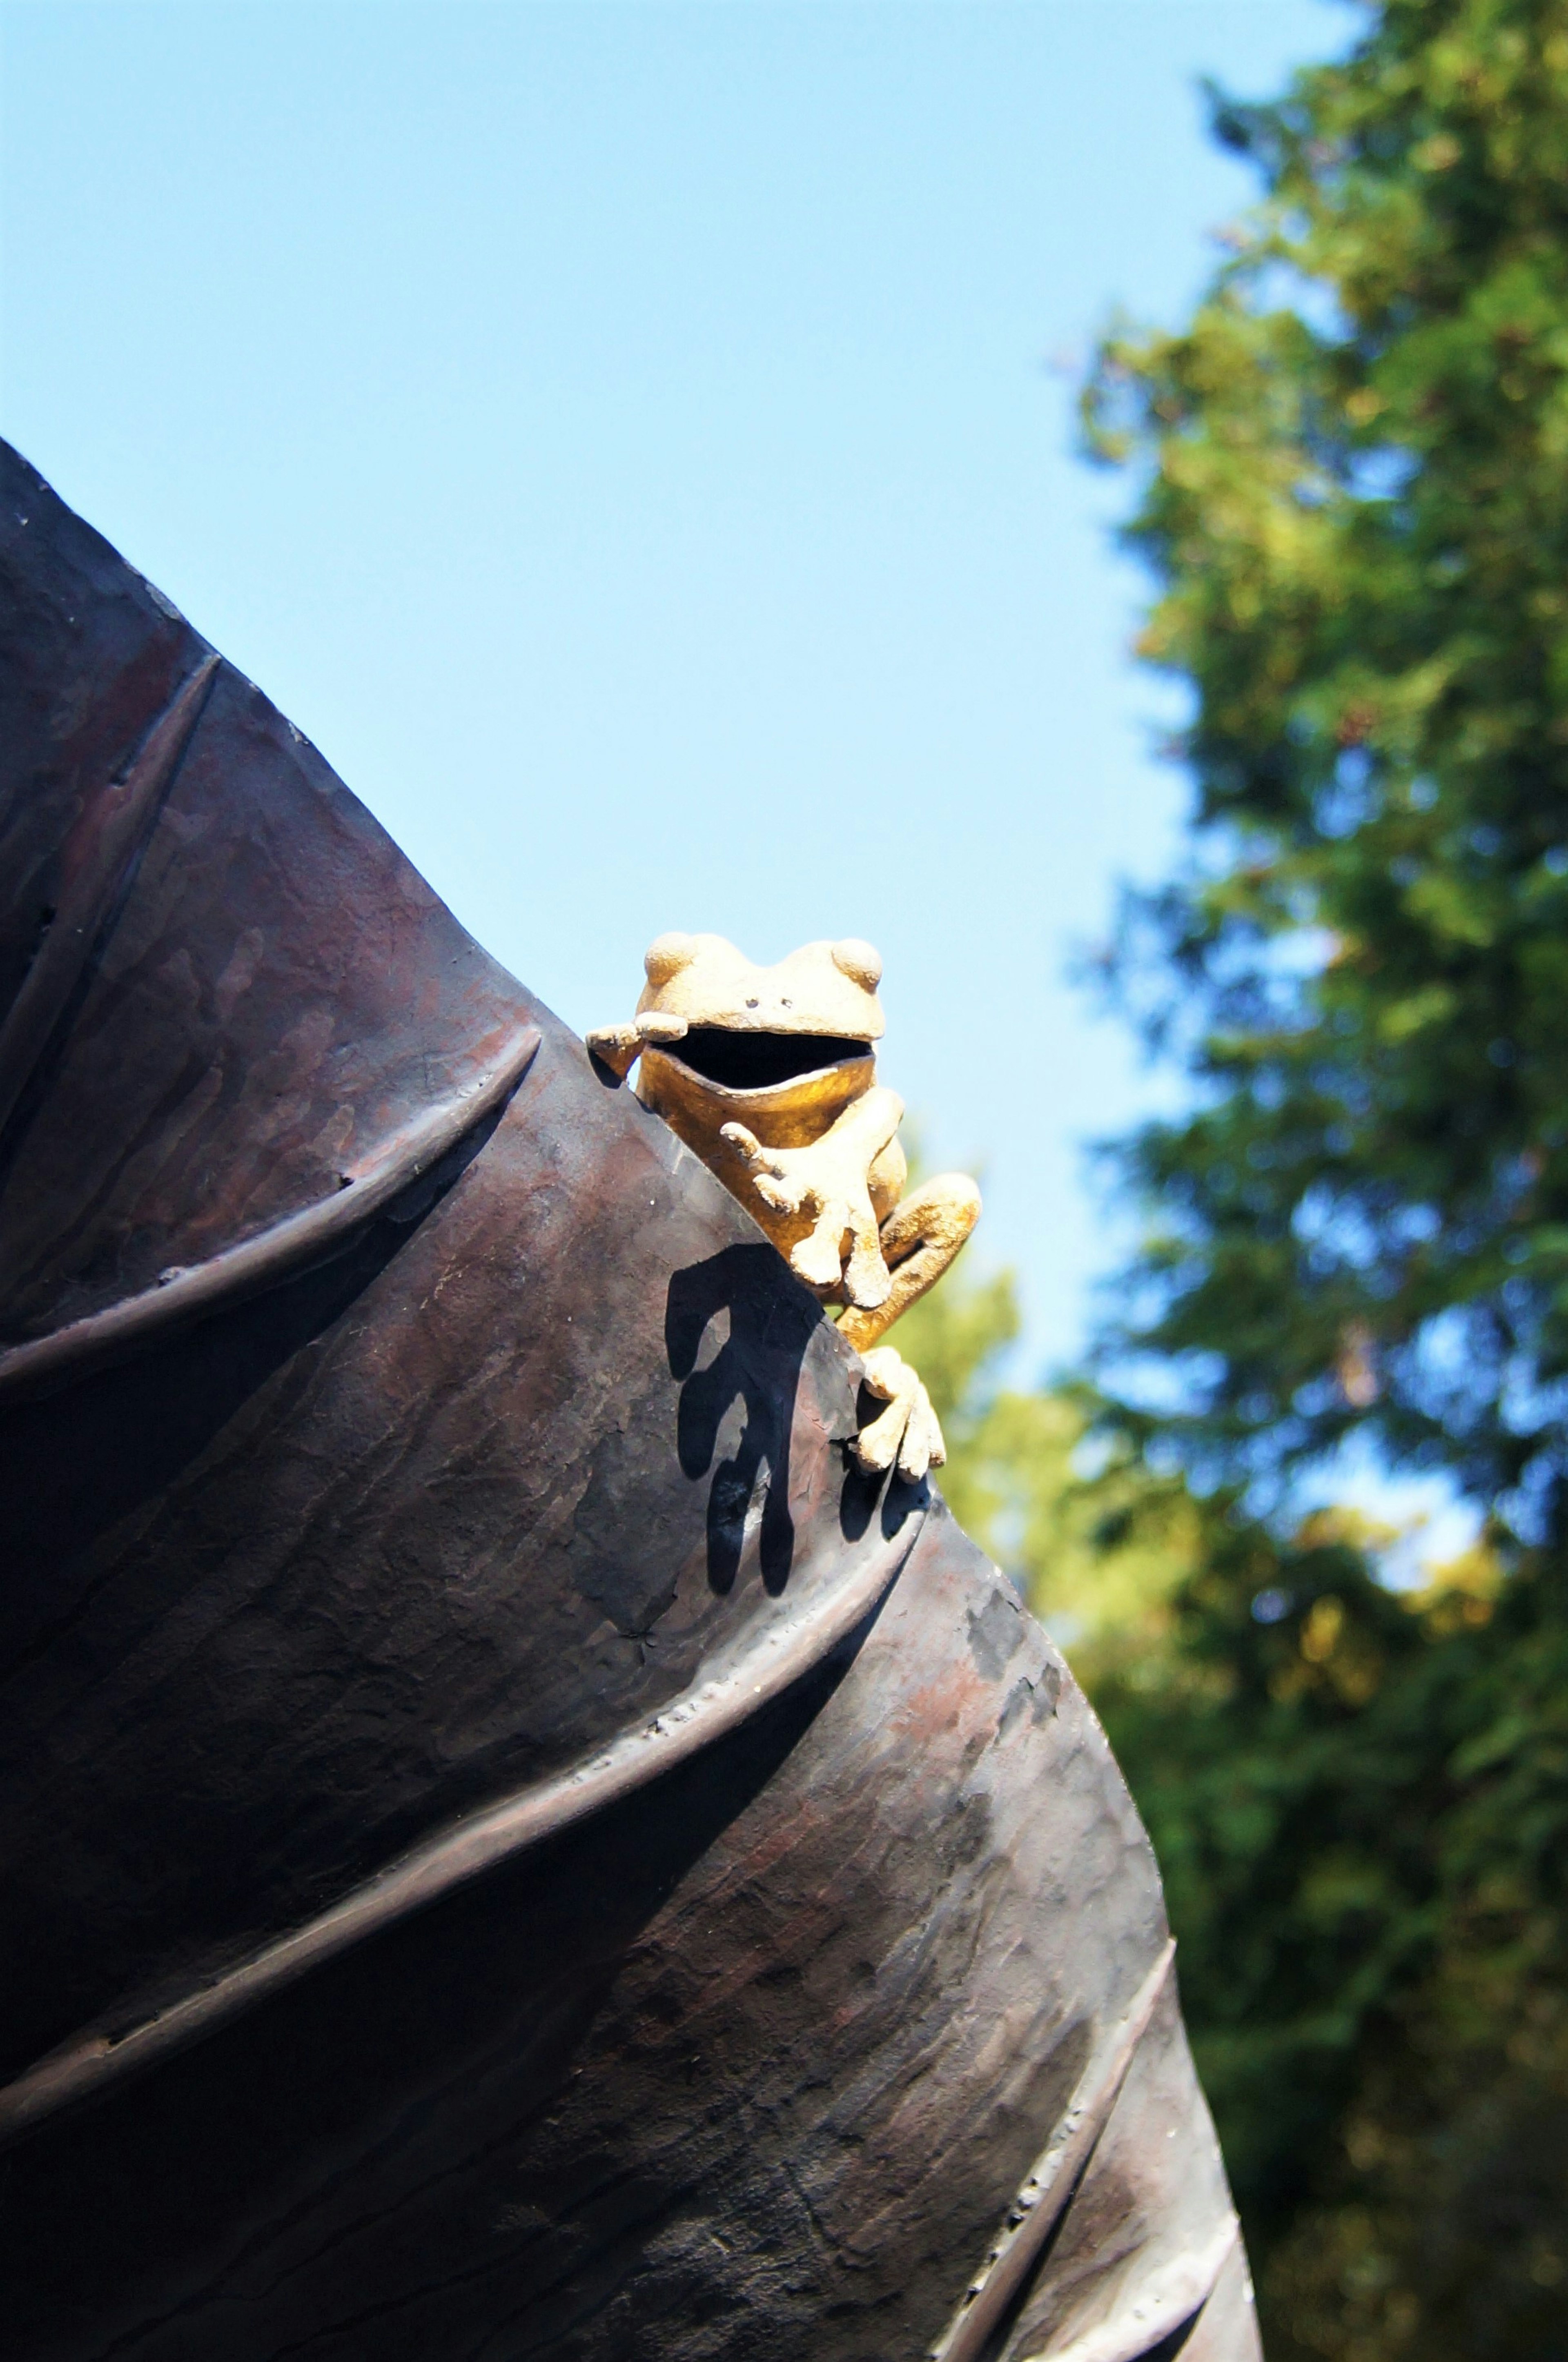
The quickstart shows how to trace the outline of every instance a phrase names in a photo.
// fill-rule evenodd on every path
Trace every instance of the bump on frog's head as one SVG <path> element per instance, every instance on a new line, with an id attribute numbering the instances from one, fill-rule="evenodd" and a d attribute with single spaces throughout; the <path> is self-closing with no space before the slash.
<path id="1" fill-rule="evenodd" d="M 700 939 L 680 932 L 670 932 L 657 937 L 646 953 L 644 964 L 649 988 L 656 991 L 669 982 L 683 968 L 690 965 L 698 954 Z"/>
<path id="2" fill-rule="evenodd" d="M 685 1043 L 671 1046 L 671 1054 L 712 1078 L 742 1086 L 741 1072 L 723 1041 L 759 1036 L 743 1063 L 746 1080 L 758 1087 L 849 1058 L 864 1057 L 885 1029 L 877 990 L 882 966 L 876 950 L 859 939 L 810 943 L 771 966 L 756 966 L 723 937 L 671 933 L 658 937 L 646 955 L 647 983 L 637 1003 L 638 1014 L 654 1011 L 686 1021 Z"/>
<path id="3" fill-rule="evenodd" d="M 880 955 L 872 945 L 861 939 L 849 938 L 841 940 L 828 946 L 830 956 L 834 964 L 844 975 L 867 993 L 875 994 L 883 974 Z"/>
<path id="4" fill-rule="evenodd" d="M 865 1043 L 881 1038 L 885 1021 L 877 996 L 882 964 L 872 945 L 856 938 L 807 944 L 772 966 L 756 965 L 724 937 L 675 932 L 659 935 L 644 956 L 647 980 L 637 1005 L 639 1014 L 652 1010 L 685 1020 L 691 1026 L 719 1026 L 732 1031 L 841 1037 Z"/>

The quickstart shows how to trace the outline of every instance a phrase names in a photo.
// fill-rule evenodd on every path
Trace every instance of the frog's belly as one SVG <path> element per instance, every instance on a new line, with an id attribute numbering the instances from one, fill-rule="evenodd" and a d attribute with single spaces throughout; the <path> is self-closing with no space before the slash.
<path id="1" fill-rule="evenodd" d="M 877 1076 L 872 1055 L 827 1065 L 781 1086 L 732 1090 L 698 1076 L 669 1053 L 649 1049 L 641 1059 L 637 1089 L 642 1101 L 662 1116 L 745 1209 L 785 1257 L 815 1226 L 812 1212 L 783 1213 L 763 1203 L 743 1154 L 722 1135 L 724 1124 L 742 1123 L 765 1147 L 800 1148 L 820 1138 L 845 1109 L 871 1088 Z M 899 1201 L 907 1177 L 907 1162 L 896 1139 L 875 1160 L 867 1177 L 874 1211 L 880 1224 Z M 816 1290 L 825 1302 L 845 1301 L 840 1289 Z"/>

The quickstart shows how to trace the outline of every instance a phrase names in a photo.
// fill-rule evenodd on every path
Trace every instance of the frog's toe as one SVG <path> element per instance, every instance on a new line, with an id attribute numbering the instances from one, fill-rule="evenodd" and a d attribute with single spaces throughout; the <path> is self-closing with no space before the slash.
<path id="1" fill-rule="evenodd" d="M 786 1215 L 799 1212 L 801 1205 L 801 1193 L 798 1187 L 783 1177 L 765 1170 L 755 1170 L 752 1175 L 752 1185 L 759 1199 L 773 1211 Z"/>
<path id="2" fill-rule="evenodd" d="M 898 1451 L 899 1473 L 911 1482 L 918 1482 L 926 1474 L 930 1461 L 930 1445 L 925 1428 L 917 1412 L 911 1411 Z"/>
<path id="3" fill-rule="evenodd" d="M 899 1449 L 898 1462 L 900 1473 L 912 1482 L 920 1481 L 933 1465 L 942 1465 L 945 1458 L 944 1442 L 940 1426 L 923 1385 L 918 1384 L 911 1405 L 908 1420 Z"/>
<path id="4" fill-rule="evenodd" d="M 871 1392 L 888 1401 L 910 1395 L 917 1381 L 912 1371 L 893 1346 L 878 1345 L 867 1350 L 861 1356 L 864 1385 Z"/>
<path id="5" fill-rule="evenodd" d="M 910 1429 L 911 1418 L 922 1393 L 917 1377 L 893 1348 L 875 1347 L 863 1359 L 864 1385 L 868 1392 L 886 1400 L 887 1407 L 862 1427 L 851 1442 L 851 1451 L 862 1468 L 872 1473 L 884 1473 L 900 1455 Z"/>
<path id="6" fill-rule="evenodd" d="M 797 1275 L 813 1287 L 829 1288 L 836 1286 L 842 1276 L 842 1261 L 837 1242 L 819 1228 L 793 1247 L 790 1260 Z"/>
<path id="7" fill-rule="evenodd" d="M 907 1428 L 909 1412 L 907 1401 L 900 1397 L 894 1400 L 878 1416 L 865 1426 L 851 1439 L 850 1449 L 859 1466 L 868 1473 L 881 1475 L 893 1464 Z"/>
<path id="8" fill-rule="evenodd" d="M 760 1173 L 778 1177 L 782 1168 L 747 1127 L 737 1121 L 728 1121 L 721 1127 L 721 1138 L 737 1150 L 756 1177 Z"/>
<path id="9" fill-rule="evenodd" d="M 885 1303 L 891 1290 L 891 1276 L 877 1245 L 855 1251 L 844 1271 L 843 1277 L 849 1303 L 859 1309 L 876 1309 Z"/>

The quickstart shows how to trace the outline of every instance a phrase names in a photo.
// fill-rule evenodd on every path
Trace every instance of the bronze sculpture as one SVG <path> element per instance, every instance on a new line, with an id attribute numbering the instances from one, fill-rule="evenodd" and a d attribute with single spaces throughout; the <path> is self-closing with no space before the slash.
<path id="1" fill-rule="evenodd" d="M 1235 2220 L 1182 2033 L 1154 1865 L 1099 1731 L 1054 1650 L 924 1485 L 858 1470 L 854 1356 L 729 1194 L 456 923 L 311 747 L 13 453 L 4 453 L 0 799 L 0 2008 L 5 2350 L 33 2362 L 503 2357 L 910 2357 L 1248 2362 L 1257 2350 Z"/>

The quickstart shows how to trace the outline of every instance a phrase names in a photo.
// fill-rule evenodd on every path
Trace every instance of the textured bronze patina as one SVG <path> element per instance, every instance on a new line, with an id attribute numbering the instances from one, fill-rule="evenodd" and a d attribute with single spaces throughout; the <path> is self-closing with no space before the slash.
<path id="1" fill-rule="evenodd" d="M 1230 2197 L 1182 2032 L 1155 1869 L 1099 1729 L 1050 1643 L 926 1487 L 856 1467 L 856 1361 L 727 1190 L 460 929 L 313 749 L 13 453 L 0 496 L 0 2350 L 30 2362 L 870 2362 L 1256 2361 L 1256 2337 Z"/>

